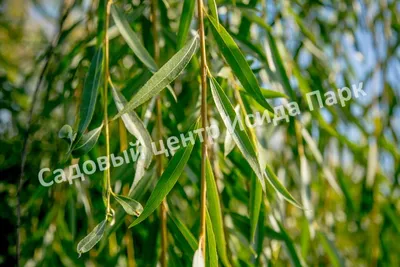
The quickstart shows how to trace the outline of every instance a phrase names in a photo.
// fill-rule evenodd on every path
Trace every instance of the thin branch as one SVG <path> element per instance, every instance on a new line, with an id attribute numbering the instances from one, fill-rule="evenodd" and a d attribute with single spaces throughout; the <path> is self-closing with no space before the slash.
<path id="1" fill-rule="evenodd" d="M 108 33 L 109 23 L 110 11 L 112 0 L 108 0 L 106 10 L 105 30 L 104 39 L 104 95 L 103 93 L 104 101 L 104 123 L 105 127 L 106 147 L 106 156 L 109 163 L 110 151 L 110 137 L 109 133 L 108 114 L 108 91 L 109 69 L 109 48 Z M 107 206 L 106 217 L 110 216 L 111 212 L 110 200 L 110 196 L 112 191 L 111 186 L 110 168 L 106 168 L 106 177 L 107 183 L 106 188 L 107 192 L 106 194 L 107 202 Z"/>
<path id="2" fill-rule="evenodd" d="M 201 78 L 201 116 L 202 128 L 206 130 L 207 124 L 207 83 L 206 79 L 207 75 L 206 58 L 205 38 L 204 27 L 203 2 L 202 0 L 198 0 L 197 3 L 198 12 L 199 28 L 200 41 L 201 61 L 201 66 L 200 70 Z M 203 130 L 202 133 L 203 140 L 201 148 L 201 189 L 200 220 L 200 233 L 199 238 L 203 255 L 205 255 L 205 245 L 206 223 L 206 172 L 207 150 L 207 134 L 205 130 Z"/>
<path id="3" fill-rule="evenodd" d="M 161 252 L 160 261 L 162 267 L 167 267 L 167 249 L 168 245 L 167 234 L 167 206 L 166 201 L 164 198 L 160 207 L 161 245 Z M 157 16 L 157 0 L 151 0 L 151 9 L 152 29 L 154 52 L 154 59 L 157 65 L 158 64 L 160 51 L 158 43 Z M 163 130 L 162 117 L 161 92 L 156 100 L 156 126 L 157 136 L 158 140 L 162 140 L 162 134 Z M 161 154 L 157 156 L 157 173 L 158 177 L 161 177 L 163 170 L 163 158 Z"/>

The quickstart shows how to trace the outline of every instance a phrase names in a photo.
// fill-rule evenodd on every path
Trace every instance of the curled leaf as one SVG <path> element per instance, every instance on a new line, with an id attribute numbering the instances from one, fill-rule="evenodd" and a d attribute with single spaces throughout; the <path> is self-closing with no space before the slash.
<path id="1" fill-rule="evenodd" d="M 58 134 L 58 137 L 66 141 L 70 144 L 73 142 L 73 131 L 71 126 L 67 124 L 60 129 L 60 130 Z"/>
<path id="2" fill-rule="evenodd" d="M 72 153 L 74 157 L 77 157 L 85 154 L 89 152 L 95 145 L 96 144 L 101 132 L 103 125 L 103 124 L 97 128 L 94 129 L 83 135 L 76 145 L 74 147 Z"/>
<path id="3" fill-rule="evenodd" d="M 140 216 L 143 210 L 143 208 L 141 204 L 135 200 L 125 196 L 119 195 L 114 195 L 114 197 L 119 203 L 122 206 L 126 213 L 127 213 L 130 215 Z"/>

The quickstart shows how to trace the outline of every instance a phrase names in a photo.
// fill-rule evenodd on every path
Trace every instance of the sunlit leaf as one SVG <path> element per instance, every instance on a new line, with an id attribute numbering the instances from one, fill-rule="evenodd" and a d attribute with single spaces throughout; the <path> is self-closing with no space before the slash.
<path id="1" fill-rule="evenodd" d="M 214 38 L 215 38 L 219 48 L 225 59 L 232 69 L 232 70 L 241 83 L 244 89 L 261 105 L 268 110 L 273 111 L 272 107 L 268 103 L 265 99 L 261 92 L 258 82 L 255 76 L 245 58 L 233 39 L 225 29 L 222 25 L 217 26 L 215 19 L 211 17 L 208 17 L 210 23 Z"/>
<path id="2" fill-rule="evenodd" d="M 144 220 L 153 213 L 154 210 L 161 204 L 162 200 L 166 197 L 173 187 L 177 181 L 181 174 L 189 158 L 193 148 L 193 143 L 189 142 L 186 147 L 182 147 L 177 151 L 169 162 L 161 177 L 159 179 L 146 204 L 142 213 L 129 227 L 132 227 L 138 224 Z"/>
<path id="3" fill-rule="evenodd" d="M 157 65 L 146 49 L 142 44 L 139 38 L 136 34 L 132 29 L 121 11 L 115 4 L 111 6 L 111 13 L 116 25 L 117 25 L 118 29 L 125 40 L 129 46 L 133 51 L 138 58 L 143 62 L 150 71 L 155 72 L 158 70 Z"/>
<path id="4" fill-rule="evenodd" d="M 150 99 L 152 97 L 156 95 L 168 85 L 181 73 L 197 50 L 199 45 L 199 38 L 200 37 L 196 36 L 191 40 L 180 50 L 165 64 L 149 79 L 146 83 L 133 97 L 129 102 L 114 118 L 115 119 L 139 106 Z"/>
<path id="5" fill-rule="evenodd" d="M 182 12 L 181 14 L 179 26 L 177 40 L 177 48 L 179 49 L 183 46 L 186 41 L 192 19 L 194 13 L 195 5 L 195 1 L 191 0 L 184 0 L 183 3 Z"/>
<path id="6" fill-rule="evenodd" d="M 134 110 L 131 111 L 121 116 L 121 117 L 127 130 L 130 133 L 138 139 L 141 145 L 141 149 L 140 153 L 145 156 L 140 156 L 137 162 L 136 170 L 134 179 L 134 183 L 133 187 L 138 183 L 143 176 L 146 168 L 148 168 L 152 160 L 153 153 L 152 149 L 152 141 L 151 137 L 144 124 L 140 119 Z M 114 101 L 119 112 L 126 106 L 127 102 L 123 95 L 112 85 L 111 87 Z"/>
<path id="7" fill-rule="evenodd" d="M 212 94 L 215 104 L 224 123 L 231 135 L 236 144 L 251 167 L 259 179 L 264 189 L 265 184 L 255 150 L 251 142 L 249 137 L 246 132 L 240 129 L 242 122 L 238 117 L 233 107 L 228 98 L 216 80 L 212 77 L 210 77 L 210 85 Z M 234 125 L 235 119 L 238 119 L 237 124 L 239 125 Z"/>
<path id="8" fill-rule="evenodd" d="M 206 223 L 206 237 L 207 235 L 206 242 L 206 265 L 209 266 L 214 267 L 218 267 L 218 259 L 217 250 L 216 239 L 214 235 L 213 224 L 210 218 L 208 211 L 207 210 Z"/>
<path id="9" fill-rule="evenodd" d="M 288 191 L 281 183 L 278 178 L 273 171 L 270 166 L 267 165 L 266 168 L 266 172 L 265 174 L 268 181 L 276 191 L 282 195 L 285 199 L 294 205 L 298 207 L 302 207 L 300 205 Z"/>
<path id="10" fill-rule="evenodd" d="M 206 180 L 207 190 L 208 210 L 208 214 L 210 217 L 211 222 L 213 231 L 214 241 L 218 250 L 218 255 L 220 256 L 221 260 L 226 266 L 230 266 L 228 259 L 226 248 L 226 240 L 224 231 L 224 227 L 222 213 L 219 196 L 219 192 L 216 184 L 211 165 L 207 158 L 206 167 Z"/>

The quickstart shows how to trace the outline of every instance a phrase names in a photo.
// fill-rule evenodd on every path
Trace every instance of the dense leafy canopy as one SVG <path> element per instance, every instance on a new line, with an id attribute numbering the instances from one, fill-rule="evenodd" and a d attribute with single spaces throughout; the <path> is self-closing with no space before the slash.
<path id="1" fill-rule="evenodd" d="M 207 266 L 320 266 L 400 266 L 400 203 L 399 199 L 400 159 L 400 6 L 398 1 L 314 1 L 214 0 L 204 1 L 206 71 L 199 58 L 202 51 L 196 0 L 111 1 L 107 7 L 107 0 L 85 1 L 7 1 L 0 2 L 0 128 L 1 208 L 4 242 L 0 254 L 0 264 L 13 267 L 17 257 L 21 266 L 155 266 L 165 258 L 169 266 L 191 266 L 194 261 Z M 200 152 L 203 139 L 197 134 L 190 143 L 190 133 L 201 130 L 200 118 L 201 87 L 200 74 L 207 73 L 208 123 L 219 128 L 219 138 L 209 140 L 205 162 Z M 201 229 L 200 200 L 201 165 L 205 163 L 207 191 L 206 235 L 198 240 Z M 132 159 L 120 166 L 110 164 L 110 177 L 99 168 L 98 159 L 106 156 L 108 143 L 112 158 Z M 160 135 L 166 148 L 170 135 L 186 141 L 187 145 L 160 155 Z M 282 105 L 289 112 L 296 102 L 299 112 L 283 121 L 275 109 Z M 77 166 L 91 170 L 80 179 L 71 179 Z M 352 96 L 341 103 L 339 96 L 346 86 Z M 145 146 L 142 157 L 132 160 L 140 145 Z M 44 174 L 45 187 L 37 176 L 43 168 L 49 168 Z M 367 93 L 356 96 L 354 90 L 361 87 Z M 321 107 L 315 94 L 323 97 Z M 153 140 L 156 150 L 150 144 Z"/>

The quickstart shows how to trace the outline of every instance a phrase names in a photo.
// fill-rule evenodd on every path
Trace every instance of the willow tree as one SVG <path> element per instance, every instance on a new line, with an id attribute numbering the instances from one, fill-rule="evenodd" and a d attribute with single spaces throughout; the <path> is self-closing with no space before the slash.
<path id="1" fill-rule="evenodd" d="M 99 0 L 94 2 L 67 1 L 56 4 L 52 1 L 32 1 L 26 9 L 27 16 L 19 14 L 10 0 L 1 11 L 6 19 L 1 23 L 0 75 L 5 106 L 1 111 L 2 154 L 0 161 L 5 177 L 1 191 L 8 194 L 4 210 L 16 208 L 9 222 L 17 221 L 17 235 L 2 258 L 4 263 L 12 265 L 14 255 L 20 265 L 176 266 L 359 265 L 399 265 L 399 176 L 400 171 L 399 130 L 399 9 L 397 1 L 320 2 L 310 1 L 265 1 L 169 0 L 123 1 Z"/>

